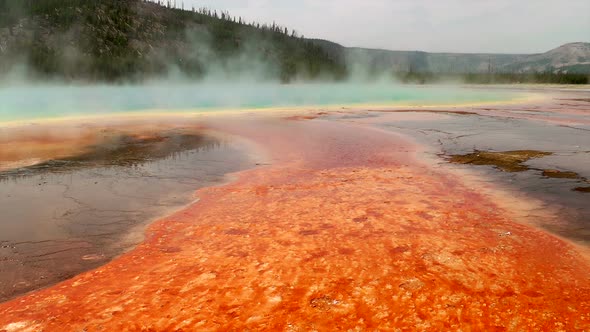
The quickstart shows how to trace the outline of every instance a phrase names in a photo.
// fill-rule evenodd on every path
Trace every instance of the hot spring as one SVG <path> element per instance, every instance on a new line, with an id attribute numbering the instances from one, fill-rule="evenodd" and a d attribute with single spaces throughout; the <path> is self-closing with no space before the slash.
<path id="1" fill-rule="evenodd" d="M 136 86 L 131 85 L 65 86 L 29 85 L 0 87 L 0 122 L 5 122 L 70 117 L 93 116 L 145 112 L 213 112 L 223 110 L 255 109 L 295 107 L 317 107 L 367 105 L 392 106 L 432 106 L 507 101 L 523 98 L 525 94 L 507 90 L 435 86 L 403 86 L 391 84 L 297 84 L 291 85 L 269 84 L 240 84 L 235 85 L 221 84 L 156 84 Z"/>

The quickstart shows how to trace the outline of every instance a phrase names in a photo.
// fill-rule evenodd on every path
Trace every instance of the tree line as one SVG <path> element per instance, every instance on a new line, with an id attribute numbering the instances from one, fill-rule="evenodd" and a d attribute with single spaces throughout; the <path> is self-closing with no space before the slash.
<path id="1" fill-rule="evenodd" d="M 392 76 L 398 81 L 411 84 L 432 84 L 450 82 L 459 82 L 469 84 L 537 84 L 541 83 L 546 84 L 590 84 L 590 75 L 581 73 L 551 72 L 552 71 L 523 73 L 516 72 L 478 73 L 441 73 L 419 72 L 408 72 L 397 72 Z"/>
<path id="2" fill-rule="evenodd" d="M 327 53 L 319 46 L 309 41 L 295 31 L 276 24 L 247 23 L 243 18 L 205 8 L 187 10 L 175 7 L 173 2 L 137 0 L 0 0 L 0 34 L 4 30 L 10 42 L 5 52 L 0 55 L 0 71 L 14 64 L 12 59 L 26 59 L 30 74 L 42 77 L 53 77 L 107 81 L 118 81 L 125 80 L 138 81 L 164 75 L 174 67 L 193 79 L 204 77 L 212 61 L 222 65 L 224 61 L 237 57 L 247 52 L 255 53 L 259 61 L 277 69 L 268 74 L 286 82 L 296 79 L 342 79 L 346 73 L 345 64 Z"/>
<path id="3" fill-rule="evenodd" d="M 268 65 L 268 78 L 289 82 L 295 80 L 344 80 L 348 78 L 351 65 L 340 50 L 331 50 L 277 23 L 250 22 L 226 11 L 218 11 L 205 8 L 184 8 L 183 1 L 167 0 L 0 0 L 0 74 L 8 71 L 18 64 L 25 64 L 29 75 L 37 79 L 51 78 L 91 81 L 140 81 L 164 76 L 175 70 L 192 79 L 204 78 L 213 63 L 221 67 L 242 54 L 253 53 L 259 61 Z M 397 71 L 391 75 L 397 81 L 422 84 L 443 82 L 451 80 L 477 84 L 530 83 L 589 84 L 589 79 L 587 74 L 554 72 L 532 73 L 431 73 L 411 70 L 411 65 L 409 71 Z M 383 78 L 383 73 L 391 73 L 393 69 L 375 65 L 371 67 L 368 74 Z"/>

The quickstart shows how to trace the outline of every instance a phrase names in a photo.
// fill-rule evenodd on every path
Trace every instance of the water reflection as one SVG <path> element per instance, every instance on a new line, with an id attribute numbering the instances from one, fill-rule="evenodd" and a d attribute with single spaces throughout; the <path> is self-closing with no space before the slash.
<path id="1" fill-rule="evenodd" d="M 145 137 L 126 134 L 115 135 L 97 145 L 88 147 L 85 152 L 67 157 L 49 160 L 29 166 L 0 171 L 0 181 L 49 173 L 66 173 L 76 170 L 94 167 L 114 167 L 118 166 L 135 167 L 160 159 L 179 159 L 187 151 L 198 150 L 196 151 L 216 149 L 226 142 L 218 138 L 190 133 L 170 131 Z"/>
<path id="2" fill-rule="evenodd" d="M 193 194 L 196 189 L 222 182 L 226 174 L 253 166 L 240 143 L 229 139 L 194 133 L 171 131 L 148 137 L 119 135 L 96 146 L 91 146 L 82 154 L 51 160 L 32 166 L 0 172 L 0 301 L 54 283 L 103 264 L 141 241 L 144 227 L 153 219 L 179 208 L 194 199 Z"/>

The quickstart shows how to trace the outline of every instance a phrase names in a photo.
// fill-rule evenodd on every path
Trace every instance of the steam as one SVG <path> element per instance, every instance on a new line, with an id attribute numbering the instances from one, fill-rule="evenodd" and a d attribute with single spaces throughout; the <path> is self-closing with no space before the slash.
<path id="1" fill-rule="evenodd" d="M 391 73 L 371 71 L 369 55 L 331 55 L 335 64 L 342 66 L 345 72 L 337 76 L 325 66 L 317 65 L 312 75 L 299 63 L 285 63 L 284 58 L 301 48 L 303 41 L 296 32 L 283 27 L 263 25 L 267 30 L 261 33 L 257 23 L 245 24 L 241 18 L 235 22 L 219 21 L 214 24 L 203 25 L 188 21 L 185 28 L 183 42 L 174 39 L 167 41 L 156 40 L 156 45 L 140 36 L 132 36 L 125 48 L 134 50 L 134 61 L 146 66 L 145 70 L 135 68 L 126 77 L 114 80 L 117 84 L 197 82 L 202 84 L 217 83 L 289 83 L 318 82 L 395 82 Z M 0 86 L 12 86 L 16 84 L 50 84 L 73 85 L 104 81 L 103 73 L 93 73 L 92 63 L 94 55 L 87 52 L 95 45 L 79 45 L 85 49 L 78 49 L 73 40 L 85 41 L 84 30 L 88 28 L 81 21 L 72 23 L 67 31 L 47 33 L 42 26 L 43 18 L 38 21 L 25 17 L 3 28 L 0 13 Z M 224 52 L 218 49 L 219 44 L 214 33 L 216 24 L 228 24 L 231 37 L 227 42 L 239 45 L 221 56 Z M 154 10 L 165 11 L 173 9 L 156 8 L 158 1 L 144 1 L 130 6 L 137 16 L 150 17 Z M 37 61 L 47 61 L 60 74 L 37 72 L 30 66 Z M 11 53 L 18 45 L 35 46 L 36 52 Z M 18 12 L 23 10 L 17 2 L 8 2 L 8 12 Z M 100 21 L 107 14 L 99 13 L 96 18 L 102 23 L 98 26 L 108 26 L 109 21 Z M 281 45 L 277 44 L 276 37 L 283 38 Z M 223 13 L 223 18 L 232 17 L 227 13 Z M 114 61 L 118 59 L 100 59 L 104 61 Z M 81 77 L 80 73 L 90 73 Z M 102 54 L 103 50 L 99 48 L 98 53 Z M 293 44 L 289 50 L 287 44 Z M 169 1 L 169 6 L 176 2 Z"/>
<path id="2" fill-rule="evenodd" d="M 213 111 L 221 109 L 236 109 L 305 106 L 318 106 L 359 104 L 424 103 L 445 103 L 490 100 L 498 99 L 498 93 L 465 91 L 458 93 L 450 88 L 421 88 L 402 86 L 397 82 L 391 71 L 380 69 L 366 52 L 352 52 L 343 59 L 334 59 L 344 62 L 347 69 L 346 78 L 335 81 L 333 73 L 320 71 L 312 80 L 304 74 L 290 78 L 287 85 L 281 73 L 285 71 L 280 60 L 281 53 L 271 38 L 260 38 L 260 34 L 249 34 L 247 29 L 241 29 L 236 42 L 240 43 L 239 51 L 223 57 L 219 57 L 219 50 L 214 49 L 214 37 L 208 29 L 199 25 L 189 25 L 184 32 L 186 43 L 181 46 L 182 53 L 175 56 L 168 53 L 166 48 L 152 48 L 150 44 L 135 48 L 148 63 L 165 63 L 164 67 L 159 69 L 160 75 L 149 78 L 132 79 L 114 84 L 92 83 L 76 77 L 76 72 L 88 65 L 89 55 L 71 45 L 70 37 L 80 33 L 82 27 L 76 24 L 62 34 L 43 37 L 59 52 L 59 65 L 67 77 L 46 76 L 41 78 L 34 75 L 28 65 L 32 60 L 26 55 L 7 62 L 6 39 L 24 37 L 23 27 L 37 23 L 24 21 L 17 23 L 18 31 L 9 32 L 0 30 L 0 39 L 0 63 L 9 64 L 9 68 L 0 68 L 0 122 L 60 117 L 150 111 Z"/>
<path id="3" fill-rule="evenodd" d="M 0 122 L 33 120 L 37 119 L 130 113 L 151 111 L 158 112 L 212 112 L 229 109 L 252 109 L 300 107 L 319 109 L 330 107 L 368 104 L 396 105 L 434 105 L 502 100 L 512 98 L 514 94 L 493 90 L 474 90 L 440 86 L 436 87 L 425 87 L 394 85 L 389 83 L 314 83 L 280 84 L 269 82 L 253 84 L 247 82 L 227 83 L 154 81 L 143 85 L 92 85 L 77 87 L 66 85 L 48 84 L 31 86 L 27 85 L 0 88 Z"/>

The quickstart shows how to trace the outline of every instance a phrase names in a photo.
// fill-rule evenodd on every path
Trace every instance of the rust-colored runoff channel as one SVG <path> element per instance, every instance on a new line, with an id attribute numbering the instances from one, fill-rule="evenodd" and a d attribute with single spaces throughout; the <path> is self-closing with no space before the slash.
<path id="1" fill-rule="evenodd" d="M 240 173 L 236 181 L 227 185 L 199 190 L 200 201 L 150 226 L 145 243 L 109 264 L 52 287 L 0 305 L 0 331 L 39 330 L 133 331 L 256 330 L 289 331 L 334 330 L 381 330 L 566 331 L 590 329 L 590 265 L 570 245 L 542 231 L 519 224 L 488 197 L 465 185 L 458 176 L 444 173 L 414 159 L 418 147 L 400 137 L 372 129 L 318 120 L 226 120 L 208 123 L 214 129 L 248 138 L 268 151 L 271 165 Z"/>

